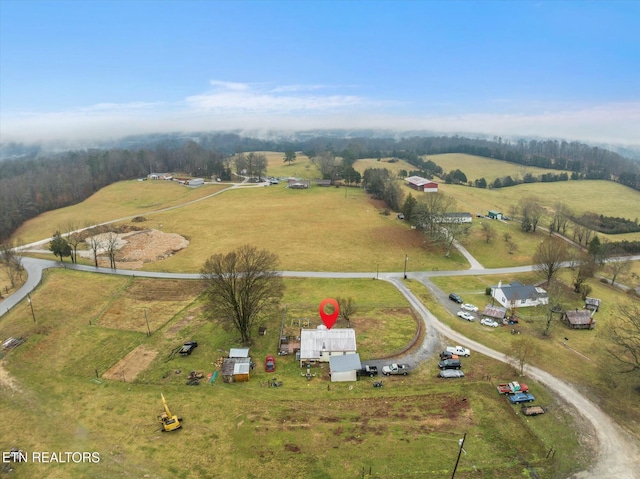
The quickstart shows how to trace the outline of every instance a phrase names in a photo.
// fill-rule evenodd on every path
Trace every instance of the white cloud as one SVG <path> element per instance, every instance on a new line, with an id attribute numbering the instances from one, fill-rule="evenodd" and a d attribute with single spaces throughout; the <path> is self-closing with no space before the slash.
<path id="1" fill-rule="evenodd" d="M 357 96 L 339 95 L 292 95 L 303 90 L 303 86 L 299 85 L 276 88 L 269 90 L 257 89 L 246 84 L 211 81 L 212 85 L 216 87 L 213 91 L 202 94 L 186 97 L 186 103 L 195 110 L 215 112 L 262 112 L 281 113 L 301 111 L 318 111 L 362 105 L 368 103 L 365 99 Z M 313 90 L 320 89 L 320 85 L 310 85 L 306 90 Z"/>

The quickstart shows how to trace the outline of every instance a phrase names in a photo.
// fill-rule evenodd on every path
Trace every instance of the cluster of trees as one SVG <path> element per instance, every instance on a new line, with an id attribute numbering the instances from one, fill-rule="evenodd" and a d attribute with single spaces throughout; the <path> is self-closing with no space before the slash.
<path id="1" fill-rule="evenodd" d="M 237 175 L 244 175 L 252 177 L 262 177 L 266 173 L 267 167 L 267 161 L 266 154 L 251 152 L 247 154 L 241 153 L 234 156 L 234 163 Z"/>
<path id="2" fill-rule="evenodd" d="M 632 221 L 626 218 L 605 216 L 594 213 L 585 213 L 580 216 L 571 215 L 571 220 L 576 223 L 590 229 L 607 234 L 612 234 L 631 233 L 640 231 L 640 225 L 637 217 Z"/>
<path id="3" fill-rule="evenodd" d="M 422 195 L 416 200 L 411 194 L 405 200 L 402 209 L 406 221 L 408 221 L 420 231 L 424 233 L 426 241 L 435 246 L 442 247 L 448 257 L 455 241 L 459 240 L 467 234 L 471 225 L 467 223 L 458 222 L 450 215 L 456 211 L 457 206 L 454 198 L 442 193 Z"/>
<path id="4" fill-rule="evenodd" d="M 385 168 L 369 168 L 364 171 L 362 179 L 363 185 L 368 193 L 372 194 L 374 198 L 382 200 L 386 203 L 388 207 L 394 211 L 399 211 L 402 198 L 402 192 L 395 181 L 395 176 Z"/>

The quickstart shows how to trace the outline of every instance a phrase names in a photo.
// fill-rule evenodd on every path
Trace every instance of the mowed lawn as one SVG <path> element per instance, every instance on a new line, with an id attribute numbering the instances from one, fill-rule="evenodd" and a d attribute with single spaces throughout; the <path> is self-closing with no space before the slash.
<path id="1" fill-rule="evenodd" d="M 221 379 L 195 387 L 185 385 L 187 371 L 212 372 L 227 349 L 238 346 L 235 333 L 218 322 L 205 320 L 193 282 L 185 281 L 185 291 L 175 281 L 168 282 L 186 303 L 170 305 L 163 323 L 149 335 L 131 330 L 130 322 L 139 320 L 137 314 L 121 317 L 122 325 L 93 322 L 118 306 L 120 299 L 139 288 L 162 292 L 162 280 L 145 280 L 60 270 L 48 273 L 41 287 L 32 294 L 37 323 L 33 323 L 29 309 L 22 304 L 1 319 L 0 336 L 27 336 L 27 342 L 5 355 L 2 365 L 20 389 L 0 396 L 0 408 L 12 412 L 0 441 L 2 451 L 16 446 L 26 451 L 94 451 L 100 454 L 100 462 L 83 464 L 29 463 L 16 465 L 15 478 L 146 477 L 235 477 L 241 479 L 268 477 L 275 470 L 289 478 L 358 478 L 363 466 L 377 477 L 449 477 L 457 457 L 457 441 L 466 432 L 465 452 L 458 467 L 458 476 L 506 479 L 522 475 L 531 465 L 541 478 L 563 477 L 588 462 L 570 416 L 541 385 L 530 383 L 541 403 L 549 407 L 548 414 L 528 421 L 498 393 L 489 378 L 513 379 L 512 369 L 478 355 L 465 360 L 466 379 L 445 381 L 436 378 L 435 357 L 413 371 L 411 376 L 384 378 L 384 389 L 373 389 L 369 377 L 354 383 L 329 383 L 326 368 L 314 368 L 311 381 L 303 377 L 294 356 L 276 357 L 277 373 L 264 373 L 263 355 L 275 351 L 281 319 L 280 313 L 266 320 L 267 336 L 257 336 L 251 352 L 257 363 L 249 383 L 224 384 Z M 356 296 L 365 308 L 387 302 L 391 306 L 407 306 L 392 286 L 380 281 L 367 288 L 363 279 L 334 286 L 326 280 L 287 281 L 287 299 L 298 304 L 313 304 L 319 297 L 339 291 Z M 158 354 L 150 366 L 128 382 L 101 377 L 105 370 L 139 346 Z M 163 435 L 155 417 L 162 411 L 161 392 L 174 413 L 183 418 L 183 430 Z M 196 338 L 200 345 L 191 356 L 169 359 L 169 352 L 183 341 Z M 149 294 L 141 299 L 152 312 L 161 310 Z M 285 384 L 280 388 L 268 388 L 265 383 L 275 376 Z M 558 452 L 552 460 L 546 457 L 552 446 Z M 403 451 L 398 454 L 381 454 L 389 449 Z M 80 283 L 85 294 L 77 295 Z"/>

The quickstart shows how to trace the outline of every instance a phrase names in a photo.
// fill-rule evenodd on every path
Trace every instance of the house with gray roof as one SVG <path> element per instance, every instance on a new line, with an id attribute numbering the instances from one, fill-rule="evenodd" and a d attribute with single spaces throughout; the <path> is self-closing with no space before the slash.
<path id="1" fill-rule="evenodd" d="M 507 309 L 512 308 L 530 307 L 535 306 L 548 304 L 549 297 L 547 292 L 542 288 L 530 285 L 525 285 L 517 281 L 504 285 L 501 282 L 496 286 L 491 287 L 491 294 L 494 299 Z"/>

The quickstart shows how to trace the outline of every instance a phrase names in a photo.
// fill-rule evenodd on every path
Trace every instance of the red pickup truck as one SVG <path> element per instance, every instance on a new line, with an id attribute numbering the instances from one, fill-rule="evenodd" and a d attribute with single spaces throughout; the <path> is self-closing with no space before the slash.
<path id="1" fill-rule="evenodd" d="M 498 384 L 497 388 L 500 395 L 501 394 L 513 394 L 519 392 L 527 392 L 530 390 L 526 384 L 520 383 L 514 381 L 509 383 L 502 384 Z"/>

